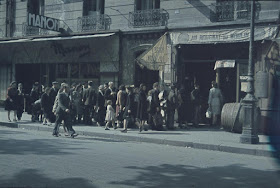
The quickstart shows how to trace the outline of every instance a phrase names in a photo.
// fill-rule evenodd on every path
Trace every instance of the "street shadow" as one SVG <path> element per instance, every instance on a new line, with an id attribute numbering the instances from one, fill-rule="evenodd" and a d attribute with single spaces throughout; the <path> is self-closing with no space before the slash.
<path id="1" fill-rule="evenodd" d="M 18 132 L 17 130 L 17 133 L 10 131 L 1 131 L 0 136 L 0 144 L 1 142 L 0 153 L 2 155 L 8 154 L 21 155 L 31 154 L 42 155 L 63 155 L 72 153 L 73 149 L 77 151 L 77 145 L 80 146 L 81 144 L 82 143 L 78 143 L 72 142 L 71 145 L 64 139 L 52 137 L 50 134 L 50 139 L 30 139 L 26 140 L 22 139 L 12 139 L 7 137 L 7 134 L 26 134 L 28 138 L 29 133 L 23 132 Z M 80 147 L 79 147 L 80 150 L 85 149 Z M 5 137 L 1 136 L 4 135 Z"/>
<path id="2" fill-rule="evenodd" d="M 154 188 L 161 187 L 159 188 L 172 187 L 180 188 L 193 187 L 209 187 L 213 188 L 220 187 L 234 188 L 239 187 L 253 188 L 260 187 L 279 187 L 279 182 L 278 177 L 275 171 L 265 171 L 248 168 L 244 166 L 238 164 L 226 166 L 213 167 L 209 168 L 199 168 L 194 166 L 184 165 L 177 165 L 163 164 L 159 166 L 149 166 L 145 167 L 129 166 L 125 168 L 130 169 L 139 173 L 140 174 L 133 179 L 121 181 L 114 181 L 109 183 L 113 185 L 128 186 L 134 186 L 140 188 Z"/>
<path id="3" fill-rule="evenodd" d="M 79 188 L 77 187 L 86 188 L 94 188 L 98 187 L 96 186 L 90 181 L 83 178 L 73 178 L 53 179 L 45 176 L 45 175 L 34 169 L 26 169 L 28 170 L 23 170 L 14 175 L 13 177 L 5 179 L 4 177 L 0 177 L 0 187 L 26 187 L 33 188 L 37 187 L 60 188 Z M 58 174 L 53 174 L 56 175 Z"/>
<path id="4" fill-rule="evenodd" d="M 186 133 L 171 132 L 157 131 L 159 132 L 151 132 L 147 131 L 149 132 L 142 132 L 139 134 L 143 134 L 150 135 L 152 134 L 157 135 L 190 135 Z"/>

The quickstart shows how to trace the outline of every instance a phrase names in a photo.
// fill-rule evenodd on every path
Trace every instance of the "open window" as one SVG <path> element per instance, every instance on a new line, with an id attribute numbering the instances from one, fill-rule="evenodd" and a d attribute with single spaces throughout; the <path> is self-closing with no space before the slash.
<path id="1" fill-rule="evenodd" d="M 105 0 L 84 0 L 83 7 L 83 16 L 90 16 L 104 14 L 104 10 Z"/>
<path id="2" fill-rule="evenodd" d="M 158 9 L 160 8 L 160 0 L 135 0 L 135 10 L 143 10 Z"/>

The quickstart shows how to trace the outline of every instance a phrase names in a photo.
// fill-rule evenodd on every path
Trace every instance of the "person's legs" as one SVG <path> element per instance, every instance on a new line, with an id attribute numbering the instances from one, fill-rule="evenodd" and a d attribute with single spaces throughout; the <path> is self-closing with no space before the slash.
<path id="1" fill-rule="evenodd" d="M 14 110 L 14 117 L 13 121 L 17 121 L 17 112 L 18 111 Z"/>
<path id="2" fill-rule="evenodd" d="M 10 115 L 10 110 L 6 113 L 8 113 L 8 121 L 11 122 Z"/>
<path id="3" fill-rule="evenodd" d="M 53 136 L 58 136 L 59 132 L 59 127 L 63 119 L 62 115 L 61 114 L 57 114 L 56 117 L 55 126 L 53 130 Z"/>

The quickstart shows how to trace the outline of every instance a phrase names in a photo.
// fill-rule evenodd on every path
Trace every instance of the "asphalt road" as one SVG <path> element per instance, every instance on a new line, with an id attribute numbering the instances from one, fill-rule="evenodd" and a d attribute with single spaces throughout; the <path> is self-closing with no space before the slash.
<path id="1" fill-rule="evenodd" d="M 74 139 L 62 136 L 58 138 L 51 136 L 51 133 L 8 128 L 4 127 L 0 127 L 0 187 L 30 187 L 34 188 L 63 187 L 88 188 L 103 187 L 118 187 L 122 188 L 129 187 L 200 187 L 234 187 L 275 188 L 280 186 L 278 168 L 273 159 L 269 158 L 194 149 L 144 143 L 122 142 L 114 140 L 80 136 Z"/>

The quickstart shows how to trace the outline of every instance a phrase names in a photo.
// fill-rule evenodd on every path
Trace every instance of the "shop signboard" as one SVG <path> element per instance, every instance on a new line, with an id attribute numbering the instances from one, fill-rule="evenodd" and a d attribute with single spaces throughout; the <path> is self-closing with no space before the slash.
<path id="1" fill-rule="evenodd" d="M 27 22 L 28 22 L 28 26 L 37 27 L 43 29 L 45 29 L 59 32 L 60 26 L 60 20 L 53 18 L 48 17 L 41 15 L 34 14 L 30 13 L 28 13 Z"/>
<path id="2" fill-rule="evenodd" d="M 237 29 L 227 29 L 219 30 L 197 31 L 192 31 L 172 32 L 170 33 L 170 37 L 173 44 L 173 45 L 182 44 L 187 44 L 220 43 L 240 42 L 244 42 L 249 41 L 250 35 L 250 28 L 241 28 Z M 271 26 L 269 27 L 256 27 L 255 30 L 255 40 L 260 40 L 276 38 L 275 37 L 278 31 L 278 27 L 276 26 Z"/>

